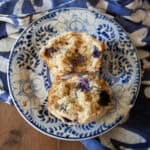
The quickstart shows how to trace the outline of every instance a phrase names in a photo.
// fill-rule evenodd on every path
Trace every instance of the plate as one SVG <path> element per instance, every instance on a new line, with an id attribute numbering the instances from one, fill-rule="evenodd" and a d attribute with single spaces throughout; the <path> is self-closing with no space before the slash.
<path id="1" fill-rule="evenodd" d="M 15 106 L 21 115 L 29 124 L 42 133 L 52 137 L 67 140 L 80 140 L 94 137 L 102 134 L 108 131 L 120 123 L 124 119 L 135 102 L 139 88 L 140 82 L 140 65 L 136 55 L 136 50 L 131 41 L 121 26 L 113 20 L 104 14 L 80 8 L 66 8 L 64 9 L 59 9 L 51 12 L 32 23 L 21 35 L 16 42 L 11 52 L 8 70 L 8 74 L 9 90 Z M 111 110 L 98 121 L 83 125 L 74 125 L 70 126 L 65 124 L 48 113 L 47 108 L 47 94 L 52 82 L 50 76 L 50 72 L 38 55 L 40 48 L 47 43 L 49 39 L 59 34 L 68 31 L 85 32 L 105 43 L 107 46 L 102 62 L 102 68 L 100 72 L 101 76 L 103 76 L 108 83 L 112 91 L 114 106 Z"/>

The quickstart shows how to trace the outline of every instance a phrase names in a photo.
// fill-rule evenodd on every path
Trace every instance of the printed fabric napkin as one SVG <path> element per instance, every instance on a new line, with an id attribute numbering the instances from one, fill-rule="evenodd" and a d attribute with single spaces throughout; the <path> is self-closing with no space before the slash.
<path id="1" fill-rule="evenodd" d="M 136 149 L 146 150 L 150 148 L 150 1 L 148 0 L 88 0 L 90 1 L 82 0 L 0 0 L 0 101 L 11 104 L 11 100 L 8 89 L 7 80 L 6 74 L 10 51 L 15 41 L 23 30 L 34 20 L 40 17 L 49 11 L 61 7 L 84 7 L 89 9 L 93 9 L 110 15 L 120 24 L 122 25 L 132 40 L 134 44 L 138 49 L 137 53 L 139 58 L 141 62 L 142 72 L 142 81 L 139 95 L 135 106 L 130 113 L 128 118 L 125 123 L 115 128 L 109 132 L 101 136 L 100 137 L 101 143 L 108 148 L 117 150 L 128 149 Z M 94 146 L 90 149 L 94 150 Z"/>

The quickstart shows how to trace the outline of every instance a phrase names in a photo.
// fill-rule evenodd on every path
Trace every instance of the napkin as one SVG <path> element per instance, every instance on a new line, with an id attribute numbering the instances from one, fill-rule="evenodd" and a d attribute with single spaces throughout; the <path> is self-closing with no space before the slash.
<path id="1" fill-rule="evenodd" d="M 138 56 L 141 62 L 142 72 L 142 81 L 139 95 L 136 102 L 135 106 L 131 111 L 128 118 L 125 123 L 105 134 L 100 137 L 101 143 L 105 146 L 112 149 L 136 149 L 140 148 L 144 150 L 150 147 L 150 97 L 150 34 L 150 1 L 148 0 L 88 0 L 89 1 L 83 0 L 0 0 L 0 101 L 10 104 L 12 104 L 11 98 L 9 94 L 7 82 L 7 69 L 9 58 L 10 51 L 15 41 L 23 30 L 33 21 L 37 19 L 52 10 L 57 8 L 64 7 L 83 7 L 87 8 L 91 10 L 99 11 L 111 16 L 115 20 L 122 25 L 125 30 L 130 37 L 137 49 Z M 94 146 L 93 140 L 89 141 L 81 142 L 87 147 L 88 143 Z"/>

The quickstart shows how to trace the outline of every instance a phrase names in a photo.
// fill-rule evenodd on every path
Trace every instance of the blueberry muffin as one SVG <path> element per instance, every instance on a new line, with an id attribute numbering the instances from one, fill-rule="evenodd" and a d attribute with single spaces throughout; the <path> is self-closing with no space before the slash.
<path id="1" fill-rule="evenodd" d="M 111 109 L 112 105 L 112 100 L 111 98 L 109 89 L 106 83 L 103 79 L 96 76 L 90 75 L 80 75 L 74 74 L 67 78 L 63 79 L 59 77 L 56 78 L 53 83 L 48 94 L 48 109 L 51 114 L 60 119 L 64 122 L 68 124 L 84 124 L 98 119 L 102 117 L 105 113 Z"/>
<path id="2" fill-rule="evenodd" d="M 105 49 L 104 44 L 97 40 L 91 36 L 84 33 L 71 32 L 67 32 L 59 35 L 53 38 L 49 41 L 47 45 L 42 48 L 39 53 L 40 57 L 44 60 L 48 67 L 50 69 L 53 76 L 61 76 L 70 73 L 74 72 L 81 73 L 90 73 L 99 71 L 99 69 L 101 65 L 101 60 L 104 49 Z"/>

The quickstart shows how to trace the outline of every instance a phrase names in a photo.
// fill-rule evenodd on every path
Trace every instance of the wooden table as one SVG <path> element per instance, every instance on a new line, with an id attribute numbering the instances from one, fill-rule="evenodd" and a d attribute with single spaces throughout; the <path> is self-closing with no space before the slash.
<path id="1" fill-rule="evenodd" d="M 15 107 L 0 102 L 0 150 L 85 150 L 85 148 L 79 143 L 81 142 L 72 142 L 57 140 L 46 136 L 42 134 L 34 129 L 29 125 L 25 122 L 16 110 Z"/>

